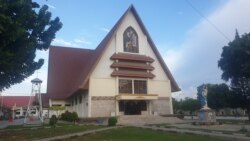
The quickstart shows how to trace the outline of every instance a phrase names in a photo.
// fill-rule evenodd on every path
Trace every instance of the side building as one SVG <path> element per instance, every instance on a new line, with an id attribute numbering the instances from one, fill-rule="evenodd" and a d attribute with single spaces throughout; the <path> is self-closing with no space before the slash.
<path id="1" fill-rule="evenodd" d="M 173 113 L 171 97 L 171 92 L 181 91 L 165 63 L 157 49 L 134 7 L 130 6 L 98 46 L 95 50 L 71 48 L 55 46 L 50 46 L 49 59 L 47 93 L 49 97 L 49 106 L 65 106 L 66 110 L 77 112 L 79 117 L 104 117 L 124 115 L 161 115 Z M 50 116 L 54 113 L 50 111 Z"/>

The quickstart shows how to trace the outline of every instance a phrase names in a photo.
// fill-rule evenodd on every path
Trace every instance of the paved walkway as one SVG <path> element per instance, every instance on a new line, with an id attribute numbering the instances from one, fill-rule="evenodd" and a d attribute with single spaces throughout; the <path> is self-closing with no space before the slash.
<path id="1" fill-rule="evenodd" d="M 67 139 L 78 136 L 82 136 L 90 134 L 94 134 L 94 133 L 108 130 L 113 129 L 120 128 L 123 126 L 117 126 L 113 127 L 109 127 L 98 129 L 92 130 L 81 132 L 75 133 L 64 135 L 57 136 L 53 137 L 47 138 L 36 140 L 34 141 L 47 141 L 60 140 Z"/>
<path id="2" fill-rule="evenodd" d="M 161 124 L 166 123 L 170 124 L 175 123 L 183 123 L 188 122 L 183 120 L 182 120 L 175 117 L 164 117 L 160 116 L 146 115 L 125 115 L 118 117 L 118 124 L 121 125 L 136 125 L 134 124 L 138 125 L 153 124 Z"/>
<path id="3" fill-rule="evenodd" d="M 0 123 L 0 129 L 6 128 L 7 126 L 12 125 L 22 125 L 24 123 L 24 119 L 17 119 L 13 120 L 12 122 L 10 122 L 7 120 L 1 120 Z"/>
<path id="4" fill-rule="evenodd" d="M 10 125 L 23 125 L 24 123 L 24 118 L 20 118 L 22 119 L 15 119 L 11 122 L 7 120 L 4 120 L 0 121 L 0 129 L 3 129 Z M 41 124 L 40 120 L 33 120 L 31 121 L 27 120 L 27 124 L 31 124 L 32 126 L 32 124 L 36 125 Z M 48 120 L 47 119 L 43 121 L 46 121 L 44 122 L 48 123 Z"/>
<path id="5" fill-rule="evenodd" d="M 213 125 L 193 125 L 190 123 L 186 123 L 182 124 L 171 124 L 168 126 L 175 127 L 185 129 L 201 129 L 210 130 L 214 131 L 212 130 L 221 131 L 240 131 L 238 130 L 242 129 L 243 125 L 249 132 L 250 130 L 250 126 L 249 124 L 245 125 L 241 124 L 229 124 Z"/>
<path id="6" fill-rule="evenodd" d="M 226 139 L 230 139 L 236 141 L 250 141 L 250 137 L 246 137 L 238 134 L 237 136 L 236 134 L 232 135 L 219 133 L 213 132 L 215 133 L 211 133 L 202 131 L 196 131 L 185 129 L 180 129 L 170 128 L 166 128 L 147 126 L 142 126 L 138 125 L 136 126 L 136 124 L 134 127 L 137 127 L 141 128 L 154 130 L 159 131 L 170 131 L 180 133 L 188 133 L 198 135 L 203 135 L 213 137 L 217 137 Z"/>

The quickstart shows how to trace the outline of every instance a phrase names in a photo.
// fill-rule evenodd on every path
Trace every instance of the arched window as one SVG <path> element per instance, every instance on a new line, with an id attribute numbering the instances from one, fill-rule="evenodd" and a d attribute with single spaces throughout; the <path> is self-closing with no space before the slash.
<path id="1" fill-rule="evenodd" d="M 125 30 L 123 34 L 123 38 L 124 52 L 126 52 L 139 53 L 138 40 L 138 36 L 135 30 L 130 26 L 131 27 L 129 27 Z"/>

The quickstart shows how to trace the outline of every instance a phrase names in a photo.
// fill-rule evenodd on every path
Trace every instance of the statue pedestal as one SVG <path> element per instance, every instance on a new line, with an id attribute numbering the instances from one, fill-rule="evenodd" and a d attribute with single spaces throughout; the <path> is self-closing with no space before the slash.
<path id="1" fill-rule="evenodd" d="M 197 121 L 201 124 L 209 125 L 210 124 L 215 124 L 216 122 L 216 116 L 215 111 L 207 107 L 202 108 L 199 112 L 198 115 L 198 117 L 199 121 Z"/>

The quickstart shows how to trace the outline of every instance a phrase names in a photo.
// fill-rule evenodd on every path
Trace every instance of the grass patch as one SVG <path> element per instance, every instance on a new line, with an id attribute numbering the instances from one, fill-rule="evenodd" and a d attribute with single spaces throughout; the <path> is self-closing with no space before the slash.
<path id="1" fill-rule="evenodd" d="M 67 134 L 79 132 L 95 129 L 105 127 L 103 126 L 84 125 L 80 126 L 78 125 L 60 124 L 59 124 L 58 127 L 54 128 L 45 128 L 49 126 L 32 127 L 27 127 L 21 128 L 20 126 L 10 127 L 9 126 L 9 130 L 2 130 L 0 133 L 0 141 L 4 141 L 23 140 L 31 140 L 44 138 Z M 18 129 L 23 129 L 21 130 L 17 130 Z M 14 129 L 16 130 L 12 130 L 13 129 Z"/>
<path id="2" fill-rule="evenodd" d="M 162 132 L 144 129 L 131 127 L 123 127 L 125 128 L 121 128 L 109 130 L 101 132 L 80 137 L 77 137 L 69 139 L 67 140 L 74 141 L 162 141 L 166 140 L 173 141 L 226 141 L 226 140 L 215 138 L 204 136 L 200 136 L 189 134 L 184 134 L 169 132 Z"/>

